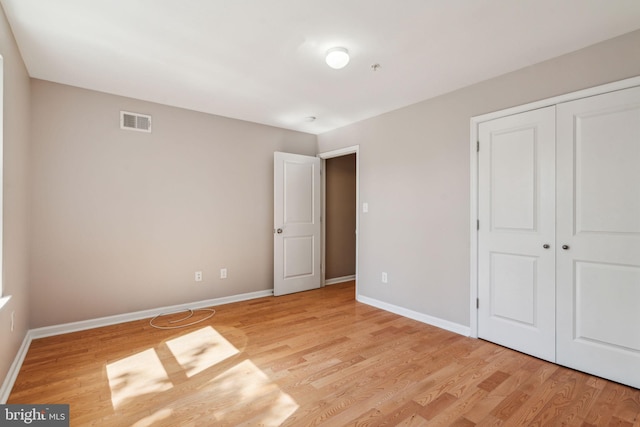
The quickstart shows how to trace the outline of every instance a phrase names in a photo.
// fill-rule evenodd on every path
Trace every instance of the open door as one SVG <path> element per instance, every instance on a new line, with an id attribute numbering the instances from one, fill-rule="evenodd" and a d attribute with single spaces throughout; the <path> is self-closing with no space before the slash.
<path id="1" fill-rule="evenodd" d="M 274 295 L 281 295 L 319 288 L 321 281 L 321 224 L 320 220 L 321 206 L 320 158 L 280 152 L 274 152 Z"/>

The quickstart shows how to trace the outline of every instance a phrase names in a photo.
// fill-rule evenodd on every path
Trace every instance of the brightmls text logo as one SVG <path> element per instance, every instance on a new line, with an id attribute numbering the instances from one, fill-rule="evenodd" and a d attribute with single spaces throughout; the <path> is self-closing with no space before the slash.
<path id="1" fill-rule="evenodd" d="M 4 404 L 0 406 L 0 427 L 21 426 L 54 427 L 69 427 L 69 404 L 37 405 Z"/>

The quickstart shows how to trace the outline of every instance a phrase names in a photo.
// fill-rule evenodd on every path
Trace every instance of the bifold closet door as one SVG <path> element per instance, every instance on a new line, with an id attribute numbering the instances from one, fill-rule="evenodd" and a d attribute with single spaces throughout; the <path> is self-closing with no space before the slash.
<path id="1" fill-rule="evenodd" d="M 478 337 L 551 361 L 555 361 L 555 116 L 555 106 L 481 123 L 479 127 L 479 171 L 478 292 L 479 297 L 478 326 Z"/>
<path id="2" fill-rule="evenodd" d="M 557 206 L 557 282 L 557 363 L 640 388 L 640 88 L 633 88 L 557 105 L 557 177 L 558 183 Z"/>

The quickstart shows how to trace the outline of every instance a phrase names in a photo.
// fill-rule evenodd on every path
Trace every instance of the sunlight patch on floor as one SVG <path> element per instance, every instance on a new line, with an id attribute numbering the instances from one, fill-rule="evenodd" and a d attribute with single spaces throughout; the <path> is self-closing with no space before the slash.
<path id="1" fill-rule="evenodd" d="M 245 360 L 208 382 L 203 391 L 210 393 L 215 396 L 211 405 L 215 406 L 214 413 L 216 418 L 231 422 L 241 414 L 258 412 L 261 414 L 251 420 L 242 420 L 250 425 L 280 425 L 300 407 L 291 396 L 285 393 L 274 383 L 250 360 Z"/>
<path id="2" fill-rule="evenodd" d="M 169 419 L 173 412 L 170 408 L 166 408 L 157 411 L 149 416 L 146 417 L 133 424 L 132 427 L 150 427 L 163 420 Z"/>
<path id="3" fill-rule="evenodd" d="M 240 351 L 236 348 L 212 327 L 209 326 L 165 342 L 178 362 L 182 367 L 189 378 L 213 366 L 234 355 Z"/>
<path id="4" fill-rule="evenodd" d="M 255 417 L 246 424 L 250 425 L 273 426 L 280 425 L 287 419 L 296 412 L 299 406 L 291 396 L 279 390 L 273 401 L 265 408 L 261 414 Z"/>
<path id="5" fill-rule="evenodd" d="M 239 350 L 210 325 L 161 343 L 163 352 L 158 353 L 153 347 L 107 365 L 106 368 L 114 410 L 127 410 L 125 405 L 135 405 L 161 397 L 162 393 L 172 389 L 175 396 L 167 406 L 154 412 L 147 412 L 133 427 L 145 427 L 161 424 L 168 419 L 211 421 L 220 420 L 231 425 L 238 423 L 247 423 L 251 425 L 279 425 L 296 412 L 299 406 L 291 396 L 281 390 L 278 384 L 250 360 L 241 357 L 234 365 L 223 371 L 209 369 L 239 354 Z M 192 406 L 191 394 L 198 394 L 200 403 Z M 247 413 L 258 414 L 248 421 L 244 418 Z M 166 349 L 170 351 L 172 357 L 168 356 Z M 176 373 L 176 369 L 185 373 Z M 179 381 L 174 384 L 171 379 Z M 194 377 L 193 385 L 189 385 Z M 163 354 L 162 360 L 158 354 Z"/>
<path id="6" fill-rule="evenodd" d="M 111 398 L 114 409 L 117 408 L 128 400 L 145 394 L 162 392 L 170 389 L 172 385 L 162 363 L 153 348 L 148 350 L 138 353 L 107 365 L 106 368 L 109 384 L 111 391 Z"/>

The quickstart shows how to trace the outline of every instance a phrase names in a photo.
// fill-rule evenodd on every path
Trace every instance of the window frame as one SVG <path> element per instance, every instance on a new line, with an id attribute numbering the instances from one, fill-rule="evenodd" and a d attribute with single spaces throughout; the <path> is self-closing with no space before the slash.
<path id="1" fill-rule="evenodd" d="M 3 56 L 0 54 L 0 309 L 8 300 L 10 298 L 5 296 L 4 278 L 4 258 L 3 254 L 4 242 L 3 236 L 4 222 L 3 214 L 4 188 L 3 176 L 4 152 L 4 96 L 4 63 Z"/>

